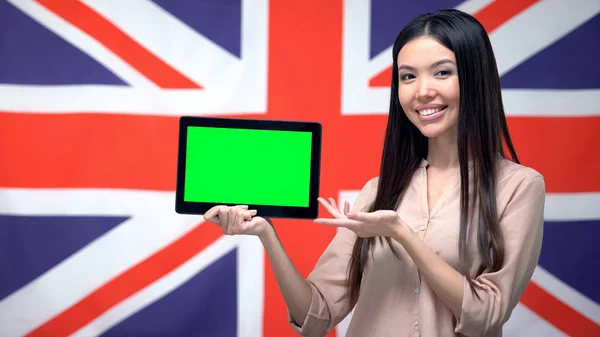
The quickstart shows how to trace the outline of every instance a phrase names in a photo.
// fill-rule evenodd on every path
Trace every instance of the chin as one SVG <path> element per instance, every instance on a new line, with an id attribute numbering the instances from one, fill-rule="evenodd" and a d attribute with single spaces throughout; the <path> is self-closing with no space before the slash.
<path id="1" fill-rule="evenodd" d="M 412 116 L 411 120 L 414 125 L 418 128 L 422 135 L 428 138 L 448 137 L 450 135 L 456 135 L 457 129 L 457 119 L 451 115 L 447 115 L 435 120 L 429 121 L 423 120 L 418 117 Z"/>
<path id="2" fill-rule="evenodd" d="M 428 125 L 424 126 L 419 124 L 418 129 L 420 130 L 421 134 L 428 138 L 433 138 L 446 137 L 450 135 L 451 134 L 455 133 L 455 129 L 451 127 L 445 127 L 438 125 Z"/>

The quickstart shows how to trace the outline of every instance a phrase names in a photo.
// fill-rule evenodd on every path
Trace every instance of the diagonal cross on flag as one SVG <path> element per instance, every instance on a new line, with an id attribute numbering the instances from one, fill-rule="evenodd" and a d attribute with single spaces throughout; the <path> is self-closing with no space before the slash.
<path id="1" fill-rule="evenodd" d="M 5 201 L 31 202 L 30 190 L 38 191 L 34 205 L 57 205 L 56 209 L 95 204 L 89 211 L 100 215 L 105 204 L 120 201 L 126 217 L 131 217 L 92 247 L 110 249 L 109 242 L 127 242 L 136 231 L 144 232 L 144 221 L 159 223 L 151 229 L 171 226 L 162 239 L 149 234 L 147 247 L 129 251 L 139 255 L 124 262 L 107 278 L 99 275 L 93 291 L 82 288 L 79 295 L 56 306 L 56 312 L 39 312 L 39 323 L 27 336 L 65 336 L 75 333 L 80 336 L 110 327 L 179 286 L 178 280 L 183 280 L 235 247 L 241 247 L 238 256 L 247 256 L 237 267 L 252 266 L 257 269 L 239 270 L 239 287 L 251 287 L 256 295 L 240 299 L 238 335 L 250 336 L 295 336 L 287 323 L 286 308 L 270 266 L 255 238 L 224 237 L 215 225 L 205 224 L 198 218 L 173 215 L 178 114 L 207 114 L 249 118 L 321 121 L 323 125 L 322 196 L 349 196 L 377 173 L 386 121 L 385 110 L 388 103 L 391 53 L 369 61 L 368 56 L 355 68 L 369 67 L 368 75 L 352 73 L 353 61 L 344 18 L 365 2 L 349 1 L 256 2 L 244 7 L 245 15 L 266 21 L 251 38 L 242 39 L 241 54 L 257 50 L 250 58 L 265 59 L 254 69 L 241 71 L 240 60 L 225 51 L 212 52 L 212 43 L 168 16 L 168 12 L 149 1 L 132 1 L 116 6 L 94 1 L 64 1 L 46 0 L 23 2 L 10 0 L 17 7 L 53 27 L 62 37 L 95 54 L 107 48 L 103 61 L 130 85 L 81 88 L 57 88 L 59 93 L 82 98 L 60 102 L 46 89 L 1 85 L 0 122 L 6 132 L 0 150 L 11 161 L 5 162 L 0 180 Z M 600 148 L 600 140 L 592 134 L 600 128 L 598 112 L 581 105 L 581 114 L 575 117 L 557 114 L 554 118 L 538 118 L 538 111 L 512 111 L 521 105 L 509 102 L 538 95 L 521 91 L 507 91 L 509 125 L 521 161 L 539 170 L 546 178 L 550 206 L 574 203 L 571 198 L 562 198 L 563 193 L 590 192 L 586 200 L 599 200 L 600 180 L 587 179 L 600 171 L 600 162 L 587 161 L 585 166 L 577 163 L 588 157 L 587 150 Z M 520 302 L 565 334 L 579 336 L 600 331 L 598 304 L 572 294 L 541 267 Z M 535 50 L 510 60 L 510 44 L 493 34 L 515 34 L 510 28 L 554 8 L 550 1 L 472 0 L 460 5 L 480 19 L 498 45 L 499 66 L 506 72 L 528 59 Z M 336 231 L 304 221 L 275 220 L 280 239 L 301 273 L 306 277 Z M 118 12 L 126 9 L 128 13 L 143 13 L 185 33 L 197 45 L 198 61 L 183 60 L 161 40 L 148 37 Z M 19 104 L 23 90 L 41 99 L 31 114 Z M 55 214 L 50 207 L 40 207 L 40 214 Z M 203 64 L 202 54 L 219 56 Z M 586 14 L 591 18 L 600 10 L 597 6 Z M 547 36 L 546 45 L 561 37 Z M 227 87 L 235 78 L 240 83 L 233 88 Z M 574 18 L 573 27 L 586 20 Z M 213 61 L 222 63 L 222 67 L 213 67 Z M 9 308 L 3 299 L 0 309 Z M 570 137 L 553 137 L 560 132 Z M 82 208 L 74 214 L 87 214 Z M 265 310 L 250 313 L 254 307 Z M 596 212 L 589 219 L 600 219 Z"/>

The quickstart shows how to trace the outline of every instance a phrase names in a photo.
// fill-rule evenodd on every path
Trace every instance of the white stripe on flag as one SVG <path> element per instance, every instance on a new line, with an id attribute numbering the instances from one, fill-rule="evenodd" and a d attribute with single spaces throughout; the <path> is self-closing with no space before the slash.
<path id="1" fill-rule="evenodd" d="M 128 63 L 124 61 L 112 51 L 103 45 L 86 33 L 80 30 L 64 19 L 40 4 L 36 1 L 28 0 L 7 0 L 13 5 L 22 11 L 50 31 L 82 51 L 94 59 L 122 80 L 128 84 L 136 87 L 150 89 L 157 88 L 156 84 L 149 80 Z M 68 99 L 60 98 L 64 100 L 76 99 L 71 95 Z"/>
<path id="2" fill-rule="evenodd" d="M 503 337 L 521 337 L 525 336 L 530 337 L 568 337 L 563 332 L 552 325 L 547 321 L 525 306 L 520 303 L 514 309 L 510 318 L 503 327 Z"/>
<path id="3" fill-rule="evenodd" d="M 76 303 L 98 288 L 188 232 L 202 221 L 202 217 L 196 216 L 179 215 L 174 212 L 174 193 L 162 192 L 115 190 L 9 189 L 0 189 L 0 213 L 23 215 L 44 215 L 131 216 L 131 218 L 117 226 L 7 297 L 0 301 L 0 325 L 5 336 L 20 336 L 25 334 Z M 101 268 L 90 268 L 90 266 L 104 266 Z M 131 244 L 131 239 L 135 237 L 135 244 Z M 59 294 L 55 289 L 63 289 Z"/>
<path id="4" fill-rule="evenodd" d="M 565 36 L 597 15 L 600 11 L 600 1 L 595 0 L 574 2 L 566 1 L 547 0 L 538 2 L 512 18 L 492 32 L 490 38 L 494 49 L 499 71 L 501 76 L 505 74 L 533 56 Z"/>
<path id="5" fill-rule="evenodd" d="M 596 89 L 583 90 L 559 90 L 545 89 L 541 90 L 535 89 L 503 89 L 502 92 L 505 111 L 507 116 L 554 117 L 575 117 L 600 116 L 600 109 L 596 103 L 596 98 L 600 96 L 600 90 Z"/>
<path id="6" fill-rule="evenodd" d="M 548 221 L 573 221 L 600 220 L 600 197 L 600 193 L 548 193 L 546 197 L 544 217 Z M 353 205 L 360 191 L 358 190 L 343 190 L 338 194 L 339 202 L 348 201 Z"/>
<path id="7" fill-rule="evenodd" d="M 594 322 L 600 326 L 600 305 L 579 292 L 550 273 L 542 267 L 538 265 L 533 274 L 532 281 L 547 291 L 559 300 Z M 587 261 L 581 263 L 589 263 L 593 264 L 595 262 Z"/>
<path id="8" fill-rule="evenodd" d="M 0 84 L 0 111 L 5 112 L 28 113 L 81 113 L 126 114 L 141 115 L 178 116 L 186 114 L 203 115 L 238 115 L 250 113 L 257 114 L 262 114 L 266 113 L 265 109 L 259 109 L 259 105 L 264 108 L 264 100 L 267 96 L 245 95 L 239 96 L 239 100 L 234 98 L 236 93 L 223 91 L 211 92 L 204 90 L 174 89 L 164 90 L 101 85 L 53 86 L 43 86 Z"/>
<path id="9" fill-rule="evenodd" d="M 600 193 L 596 192 L 591 193 L 551 193 L 546 195 L 545 211 L 544 214 L 546 220 L 553 221 L 576 221 L 595 220 L 600 221 Z"/>
<path id="10" fill-rule="evenodd" d="M 238 337 L 262 337 L 262 316 L 264 303 L 264 268 L 262 248 L 260 242 L 253 237 L 243 236 L 224 236 L 188 261 L 162 278 L 115 306 L 75 333 L 73 337 L 99 336 L 132 315 L 165 296 L 183 284 L 203 269 L 222 257 L 233 249 L 237 248 L 237 268 L 238 272 L 237 285 L 238 298 L 237 315 L 237 325 Z"/>
<path id="11" fill-rule="evenodd" d="M 241 64 L 239 59 L 188 26 L 183 22 L 161 7 L 149 1 L 132 0 L 126 1 L 89 1 L 83 0 L 84 3 L 108 19 L 116 26 L 130 36 L 156 56 L 193 81 L 209 90 L 217 86 L 223 77 L 231 83 L 230 75 L 240 74 Z"/>

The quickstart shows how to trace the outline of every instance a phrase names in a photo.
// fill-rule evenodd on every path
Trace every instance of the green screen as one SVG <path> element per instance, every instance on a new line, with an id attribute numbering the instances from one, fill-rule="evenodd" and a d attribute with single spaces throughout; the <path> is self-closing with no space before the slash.
<path id="1" fill-rule="evenodd" d="M 308 132 L 202 127 L 188 127 L 186 151 L 184 200 L 188 202 L 211 202 L 229 204 L 246 204 L 308 207 L 309 203 L 311 149 L 312 134 Z"/>

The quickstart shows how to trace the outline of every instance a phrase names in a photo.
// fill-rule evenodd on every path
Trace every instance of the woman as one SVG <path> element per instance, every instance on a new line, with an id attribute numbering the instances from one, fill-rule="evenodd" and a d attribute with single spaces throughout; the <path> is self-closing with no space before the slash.
<path id="1" fill-rule="evenodd" d="M 499 77 L 490 41 L 484 29 L 473 17 L 456 10 L 446 10 L 416 18 L 400 32 L 393 46 L 393 70 L 389 116 L 379 176 L 367 181 L 350 213 L 347 202 L 341 211 L 333 200 L 318 199 L 334 219 L 316 219 L 315 223 L 341 227 L 306 280 L 298 273 L 286 254 L 269 222 L 245 207 L 215 207 L 205 214 L 206 220 L 219 224 L 225 234 L 249 234 L 258 235 L 271 261 L 277 281 L 288 306 L 290 325 L 303 336 L 323 336 L 354 309 L 347 336 L 502 336 L 502 328 L 529 282 L 539 257 L 542 239 L 545 186 L 543 177 L 533 169 L 520 165 L 510 139 L 502 104 Z M 502 138 L 511 154 L 512 162 L 504 157 Z"/>

